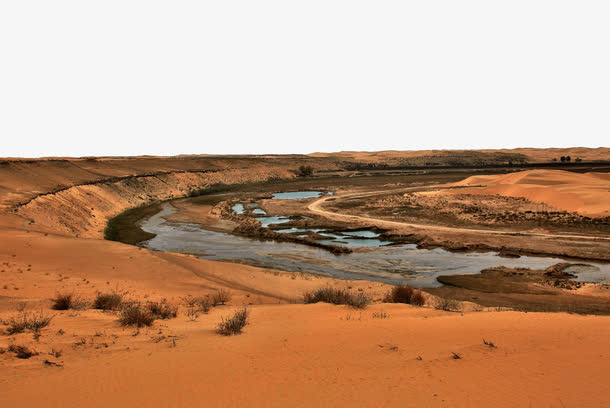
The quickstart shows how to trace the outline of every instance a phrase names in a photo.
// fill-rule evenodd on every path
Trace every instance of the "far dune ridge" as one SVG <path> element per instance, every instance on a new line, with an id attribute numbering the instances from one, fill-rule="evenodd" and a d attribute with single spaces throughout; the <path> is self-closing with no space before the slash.
<path id="1" fill-rule="evenodd" d="M 464 194 L 497 195 L 525 198 L 533 202 L 543 203 L 553 207 L 558 210 L 574 212 L 593 217 L 601 217 L 610 216 L 610 180 L 607 175 L 596 173 L 579 174 L 560 170 L 529 170 L 503 175 L 477 176 L 470 177 L 452 185 L 458 187 L 466 187 L 453 190 L 445 190 L 441 194 Z"/>

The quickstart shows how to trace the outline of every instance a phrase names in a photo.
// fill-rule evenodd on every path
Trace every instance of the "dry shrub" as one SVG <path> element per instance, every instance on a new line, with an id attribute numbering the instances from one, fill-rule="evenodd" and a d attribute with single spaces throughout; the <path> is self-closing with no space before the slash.
<path id="1" fill-rule="evenodd" d="M 411 298 L 416 289 L 408 285 L 406 286 L 397 286 L 393 287 L 391 291 L 385 296 L 384 301 L 386 303 L 400 303 L 411 304 Z"/>
<path id="2" fill-rule="evenodd" d="M 8 351 L 14 353 L 17 358 L 24 359 L 29 359 L 30 357 L 38 355 L 39 353 L 23 345 L 18 345 L 12 344 L 8 346 Z"/>
<path id="3" fill-rule="evenodd" d="M 460 303 L 456 300 L 444 298 L 438 298 L 435 302 L 434 307 L 437 309 L 445 311 L 458 311 L 460 307 Z"/>
<path id="4" fill-rule="evenodd" d="M 177 317 L 177 307 L 168 303 L 166 299 L 161 300 L 163 301 L 157 302 L 148 302 L 146 306 L 152 315 L 157 319 L 169 319 Z"/>
<path id="5" fill-rule="evenodd" d="M 248 318 L 249 312 L 245 307 L 235 312 L 234 315 L 229 318 L 222 317 L 222 321 L 218 325 L 217 329 L 217 333 L 223 335 L 227 336 L 239 334 L 241 333 L 243 328 L 248 324 Z"/>
<path id="6" fill-rule="evenodd" d="M 21 311 L 18 315 L 13 317 L 3 322 L 4 324 L 8 326 L 7 331 L 9 335 L 23 332 L 25 329 L 30 330 L 36 333 L 39 333 L 41 329 L 49 325 L 53 317 L 44 314 L 41 309 L 40 313 L 29 313 L 25 311 Z"/>
<path id="7" fill-rule="evenodd" d="M 57 293 L 55 297 L 51 299 L 53 303 L 52 309 L 59 310 L 70 310 L 68 309 L 81 310 L 86 306 L 86 302 L 77 295 L 73 293 Z"/>
<path id="8" fill-rule="evenodd" d="M 183 298 L 185 305 L 189 308 L 193 309 L 197 309 L 202 312 L 207 314 L 212 306 L 212 301 L 209 295 L 204 296 L 198 296 L 194 297 L 190 296 Z"/>
<path id="9" fill-rule="evenodd" d="M 388 303 L 402 303 L 415 305 L 419 306 L 423 306 L 426 301 L 425 297 L 421 291 L 414 288 L 408 285 L 404 286 L 396 286 L 384 297 L 383 302 Z"/>
<path id="10" fill-rule="evenodd" d="M 224 305 L 229 302 L 232 298 L 232 297 L 231 293 L 227 290 L 223 289 L 218 289 L 212 296 L 212 306 L 223 305 Z"/>
<path id="11" fill-rule="evenodd" d="M 413 305 L 420 306 L 424 306 L 426 302 L 426 299 L 421 290 L 416 290 L 411 297 L 411 304 Z"/>
<path id="12" fill-rule="evenodd" d="M 340 305 L 348 305 L 355 308 L 365 308 L 370 302 L 370 298 L 363 292 L 354 293 L 346 289 L 333 288 L 329 287 L 323 287 L 325 288 L 320 288 L 311 292 L 306 292 L 302 295 L 306 304 L 322 302 Z"/>
<path id="13" fill-rule="evenodd" d="M 119 321 L 121 325 L 126 326 L 134 326 L 139 328 L 146 326 L 151 326 L 155 319 L 155 315 L 147 308 L 138 303 L 124 304 L 119 313 Z"/>
<path id="14" fill-rule="evenodd" d="M 123 302 L 124 293 L 112 292 L 104 293 L 98 292 L 95 299 L 94 298 L 93 307 L 94 309 L 107 310 L 118 310 Z"/>

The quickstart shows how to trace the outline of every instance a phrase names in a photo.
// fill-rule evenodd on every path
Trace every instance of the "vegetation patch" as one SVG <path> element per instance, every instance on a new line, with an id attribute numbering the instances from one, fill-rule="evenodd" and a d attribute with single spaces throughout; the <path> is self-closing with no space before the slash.
<path id="1" fill-rule="evenodd" d="M 418 306 L 422 306 L 426 303 L 426 299 L 422 292 L 408 285 L 406 286 L 396 286 L 384 297 L 383 301 L 386 303 L 401 303 L 410 304 Z"/>
<path id="2" fill-rule="evenodd" d="M 242 330 L 248 323 L 249 312 L 245 307 L 235 312 L 233 316 L 226 318 L 222 316 L 222 321 L 218 324 L 217 333 L 226 336 L 236 335 L 242 333 Z"/>
<path id="3" fill-rule="evenodd" d="M 139 328 L 146 326 L 151 326 L 155 319 L 155 315 L 147 308 L 143 306 L 139 303 L 131 303 L 123 306 L 119 312 L 119 323 L 123 326 L 131 326 Z"/>
<path id="4" fill-rule="evenodd" d="M 52 305 L 52 309 L 57 310 L 67 310 L 72 309 L 77 310 L 81 310 L 86 307 L 86 302 L 80 298 L 77 294 L 73 293 L 62 293 L 58 292 L 55 297 L 51 299 L 53 303 Z"/>
<path id="5" fill-rule="evenodd" d="M 153 204 L 132 208 L 125 211 L 110 219 L 104 231 L 104 239 L 108 240 L 121 242 L 134 245 L 140 242 L 154 238 L 156 234 L 152 234 L 144 231 L 137 225 L 140 221 L 147 217 L 153 216 L 161 211 L 161 206 L 159 202 Z"/>
<path id="6" fill-rule="evenodd" d="M 2 323 L 8 326 L 7 331 L 9 335 L 20 333 L 26 330 L 30 330 L 36 333 L 39 333 L 41 329 L 49 325 L 53 317 L 54 316 L 45 315 L 41 309 L 40 313 L 29 313 L 25 311 L 21 311 L 18 315 L 10 318 Z"/>
<path id="7" fill-rule="evenodd" d="M 304 303 L 308 304 L 322 302 L 340 305 L 347 305 L 355 308 L 362 309 L 366 307 L 370 302 L 370 298 L 365 293 L 361 292 L 354 293 L 349 290 L 329 287 L 325 287 L 309 292 L 303 293 Z"/>
<path id="8" fill-rule="evenodd" d="M 123 302 L 123 293 L 113 292 L 103 293 L 99 292 L 94 300 L 93 305 L 93 309 L 108 310 L 118 310 Z"/>
<path id="9" fill-rule="evenodd" d="M 17 358 L 24 359 L 29 359 L 30 357 L 38 355 L 39 353 L 34 350 L 31 349 L 26 346 L 22 345 L 11 344 L 8 348 L 8 351 L 14 353 Z"/>

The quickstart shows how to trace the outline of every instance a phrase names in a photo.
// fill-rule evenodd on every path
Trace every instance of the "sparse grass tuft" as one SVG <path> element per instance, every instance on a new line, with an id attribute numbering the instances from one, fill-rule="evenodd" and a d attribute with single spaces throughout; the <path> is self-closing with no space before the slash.
<path id="1" fill-rule="evenodd" d="M 218 289 L 212 296 L 212 305 L 215 306 L 219 305 L 224 305 L 229 302 L 232 298 L 232 297 L 231 293 L 227 290 L 223 289 Z"/>
<path id="2" fill-rule="evenodd" d="M 391 291 L 385 296 L 384 301 L 386 303 L 402 303 L 409 304 L 411 303 L 411 299 L 415 290 L 412 286 L 406 285 L 408 286 L 397 286 L 393 287 Z"/>
<path id="3" fill-rule="evenodd" d="M 408 285 L 406 286 L 396 286 L 388 293 L 386 295 L 383 300 L 384 303 L 401 303 L 410 304 L 418 306 L 422 306 L 426 303 L 426 299 L 422 292 Z"/>
<path id="4" fill-rule="evenodd" d="M 390 315 L 383 311 L 379 311 L 381 312 L 373 312 L 372 317 L 374 319 L 386 319 L 390 317 Z"/>
<path id="5" fill-rule="evenodd" d="M 444 298 L 438 298 L 433 306 L 437 309 L 445 311 L 459 311 L 460 307 L 460 303 L 456 300 Z"/>
<path id="6" fill-rule="evenodd" d="M 139 328 L 146 326 L 151 326 L 155 319 L 155 315 L 147 308 L 142 306 L 140 303 L 131 303 L 123 306 L 119 312 L 119 321 L 121 325 L 126 326 L 134 326 Z"/>
<path id="7" fill-rule="evenodd" d="M 420 306 L 420 307 L 425 305 L 426 301 L 426 299 L 422 292 L 423 291 L 417 290 L 416 289 L 411 297 L 411 304 L 413 305 Z"/>
<path id="8" fill-rule="evenodd" d="M 227 336 L 239 334 L 241 333 L 243 328 L 248 324 L 248 318 L 249 312 L 245 307 L 235 312 L 234 315 L 229 318 L 222 318 L 222 321 L 218 325 L 217 329 L 217 333 L 223 335 Z"/>
<path id="9" fill-rule="evenodd" d="M 165 299 L 159 302 L 151 302 L 147 303 L 146 307 L 150 312 L 156 319 L 169 319 L 177 317 L 177 306 L 171 305 Z"/>
<path id="10" fill-rule="evenodd" d="M 491 348 L 497 348 L 497 346 L 491 341 L 486 341 L 483 337 L 483 343 Z"/>
<path id="11" fill-rule="evenodd" d="M 8 351 L 14 353 L 17 358 L 24 359 L 29 359 L 30 357 L 38 355 L 39 353 L 23 345 L 18 345 L 12 344 L 8 346 Z"/>
<path id="12" fill-rule="evenodd" d="M 461 359 L 462 357 L 462 355 L 458 353 L 452 352 L 452 359 Z"/>
<path id="13" fill-rule="evenodd" d="M 322 302 L 340 305 L 348 305 L 352 307 L 361 309 L 366 307 L 370 302 L 370 298 L 363 292 L 354 293 L 346 289 L 333 288 L 329 287 L 323 287 L 325 288 L 320 288 L 311 292 L 305 292 L 303 295 L 304 303 L 308 304 Z"/>
<path id="14" fill-rule="evenodd" d="M 52 309 L 59 310 L 70 310 L 68 309 L 80 310 L 84 308 L 86 304 L 79 296 L 73 293 L 57 293 L 55 297 L 51 299 L 53 303 Z"/>
<path id="15" fill-rule="evenodd" d="M 112 292 L 104 293 L 98 292 L 95 299 L 93 303 L 93 308 L 103 310 L 118 310 L 123 302 L 124 293 Z"/>
<path id="16" fill-rule="evenodd" d="M 39 333 L 41 329 L 49 325 L 53 317 L 44 314 L 42 310 L 38 313 L 29 313 L 23 310 L 16 316 L 12 317 L 3 323 L 8 326 L 7 331 L 9 335 L 20 333 L 27 329 L 32 331 L 35 333 Z"/>
<path id="17" fill-rule="evenodd" d="M 194 297 L 190 296 L 183 298 L 184 304 L 189 308 L 193 309 L 197 309 L 202 312 L 207 314 L 212 306 L 212 301 L 209 295 L 204 296 L 198 296 Z"/>

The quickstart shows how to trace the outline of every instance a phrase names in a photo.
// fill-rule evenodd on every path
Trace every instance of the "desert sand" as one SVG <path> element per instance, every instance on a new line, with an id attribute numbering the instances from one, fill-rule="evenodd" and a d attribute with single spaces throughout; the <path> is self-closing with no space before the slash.
<path id="1" fill-rule="evenodd" d="M 105 221 L 123 210 L 157 199 L 175 198 L 220 181 L 246 182 L 290 175 L 296 159 L 269 158 L 263 163 L 249 159 L 226 160 L 214 157 L 191 159 L 160 158 L 36 161 L 6 161 L 0 167 L 0 320 L 8 319 L 21 309 L 55 316 L 36 341 L 31 332 L 8 335 L 0 324 L 0 400 L 3 406 L 99 407 L 236 406 L 291 406 L 568 407 L 610 407 L 610 396 L 606 391 L 610 369 L 610 317 L 486 310 L 451 313 L 428 307 L 380 303 L 389 287 L 380 283 L 344 281 L 197 259 L 189 255 L 161 253 L 102 239 Z M 59 291 L 77 293 L 89 301 L 97 291 L 124 290 L 129 298 L 142 301 L 166 299 L 180 307 L 177 318 L 156 321 L 151 328 L 136 329 L 119 326 L 115 313 L 89 309 L 52 311 L 50 299 Z M 308 305 L 298 303 L 303 292 L 328 285 L 366 291 L 377 302 L 363 311 L 323 303 Z M 232 292 L 232 301 L 190 321 L 179 301 L 183 296 L 210 294 L 221 287 Z M 226 337 L 215 334 L 216 323 L 242 305 L 249 305 L 250 323 L 241 335 Z M 5 349 L 11 344 L 26 345 L 40 354 L 21 360 Z M 372 318 L 374 311 L 388 313 L 385 319 Z M 316 165 L 336 168 L 335 161 Z M 495 348 L 483 344 L 483 339 L 494 342 Z"/>
<path id="2" fill-rule="evenodd" d="M 529 170 L 504 175 L 482 176 L 474 176 L 453 185 L 463 187 L 473 187 L 456 190 L 444 190 L 442 194 L 465 194 L 498 195 L 525 198 L 529 201 L 548 204 L 558 210 L 574 212 L 593 217 L 606 217 L 610 215 L 610 181 L 605 173 L 591 173 L 581 174 L 558 170 Z"/>

